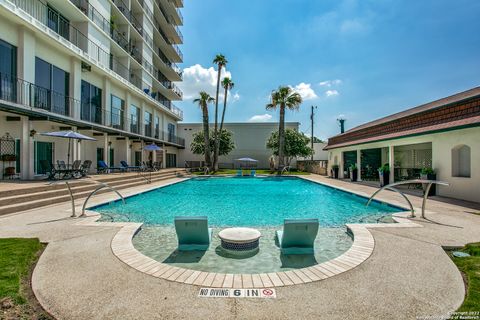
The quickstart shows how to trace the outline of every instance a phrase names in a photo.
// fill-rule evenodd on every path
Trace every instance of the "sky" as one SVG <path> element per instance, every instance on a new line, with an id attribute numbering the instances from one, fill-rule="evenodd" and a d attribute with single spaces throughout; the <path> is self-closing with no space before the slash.
<path id="1" fill-rule="evenodd" d="M 180 28 L 185 38 L 181 49 L 184 55 L 184 63 L 180 65 L 184 72 L 184 81 L 178 85 L 184 91 L 184 100 L 175 104 L 184 110 L 184 122 L 201 122 L 201 111 L 192 101 L 202 89 L 214 96 L 216 83 L 216 67 L 212 62 L 216 54 L 224 54 L 229 62 L 223 76 L 230 76 L 235 84 L 229 95 L 225 122 L 278 121 L 278 112 L 265 110 L 271 91 L 282 85 L 290 86 L 304 97 L 299 111 L 287 111 L 286 121 L 301 122 L 300 130 L 310 134 L 310 111 L 312 105 L 317 106 L 314 127 L 315 136 L 325 139 L 339 133 L 337 117 L 345 117 L 347 129 L 375 119 L 475 87 L 480 85 L 480 18 L 480 0 L 260 0 L 254 1 L 184 0 L 184 26 Z M 210 109 L 210 118 L 213 122 L 213 105 Z M 223 107 L 223 94 L 220 100 Z"/>

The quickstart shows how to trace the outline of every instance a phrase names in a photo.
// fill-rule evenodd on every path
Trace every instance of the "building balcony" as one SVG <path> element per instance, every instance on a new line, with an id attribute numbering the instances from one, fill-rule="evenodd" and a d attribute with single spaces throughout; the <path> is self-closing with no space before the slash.
<path id="1" fill-rule="evenodd" d="M 54 113 L 65 116 L 69 116 L 72 110 L 80 105 L 79 101 L 60 93 L 38 86 L 34 84 L 18 78 L 0 73 L 0 100 L 2 100 L 21 105 Z"/>

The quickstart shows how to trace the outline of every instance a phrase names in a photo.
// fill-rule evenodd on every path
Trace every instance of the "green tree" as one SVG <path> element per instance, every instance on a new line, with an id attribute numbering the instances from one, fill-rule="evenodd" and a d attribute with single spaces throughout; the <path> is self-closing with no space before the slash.
<path id="1" fill-rule="evenodd" d="M 213 170 L 216 171 L 218 170 L 218 143 L 219 145 L 218 136 L 218 105 L 220 86 L 220 81 L 221 73 L 222 69 L 228 62 L 224 55 L 218 53 L 212 62 L 217 65 L 218 69 L 217 70 L 217 84 L 216 88 L 215 107 L 215 112 L 214 135 L 214 143 Z"/>
<path id="2" fill-rule="evenodd" d="M 298 157 L 307 157 L 312 155 L 313 151 L 309 145 L 311 140 L 303 133 L 293 129 L 287 129 L 285 132 L 285 142 L 284 147 L 283 154 L 286 159 L 286 164 L 289 166 L 292 159 Z M 275 130 L 271 135 L 267 141 L 266 145 L 268 149 L 271 149 L 274 155 L 279 156 L 279 132 Z"/>
<path id="3" fill-rule="evenodd" d="M 234 83 L 229 77 L 225 77 L 222 81 L 222 85 L 224 89 L 224 104 L 223 108 L 221 121 L 220 126 L 220 132 L 221 132 L 223 128 L 224 122 L 225 113 L 227 105 L 227 101 L 228 91 L 234 88 Z"/>
<path id="4" fill-rule="evenodd" d="M 302 97 L 291 88 L 284 86 L 280 86 L 277 91 L 273 91 L 271 95 L 271 102 L 265 106 L 267 110 L 275 110 L 278 108 L 280 109 L 279 130 L 278 138 L 279 154 L 278 153 L 279 161 L 277 170 L 281 170 L 284 165 L 285 125 L 285 111 L 288 107 L 289 110 L 297 110 L 302 102 Z"/>
<path id="5" fill-rule="evenodd" d="M 213 102 L 214 102 L 214 98 L 213 98 L 207 93 L 202 90 L 199 94 L 199 98 L 194 99 L 193 102 L 198 104 L 202 111 L 203 121 L 203 133 L 205 149 L 203 154 L 205 155 L 205 160 L 206 166 L 210 168 L 212 163 L 211 162 L 210 134 L 209 133 L 209 122 L 208 105 Z"/>
<path id="6" fill-rule="evenodd" d="M 232 132 L 225 129 L 219 131 L 219 156 L 228 155 L 235 147 Z M 201 131 L 194 134 L 192 142 L 190 146 L 191 150 L 194 154 L 205 154 L 205 144 L 204 133 Z M 210 148 L 214 148 L 214 141 L 212 133 L 210 131 Z"/>

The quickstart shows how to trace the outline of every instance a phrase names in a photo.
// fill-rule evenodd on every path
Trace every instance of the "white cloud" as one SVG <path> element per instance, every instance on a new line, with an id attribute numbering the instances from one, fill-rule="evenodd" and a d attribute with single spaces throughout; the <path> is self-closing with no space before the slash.
<path id="1" fill-rule="evenodd" d="M 255 115 L 248 119 L 248 122 L 266 122 L 271 120 L 272 118 L 273 117 L 269 114 L 263 114 L 261 115 Z"/>
<path id="2" fill-rule="evenodd" d="M 195 64 L 195 65 L 188 67 L 183 70 L 183 81 L 178 84 L 178 85 L 183 92 L 183 96 L 185 100 L 195 99 L 200 91 L 205 91 L 214 97 L 216 92 L 217 75 L 217 71 L 213 67 L 205 68 L 199 64 Z M 232 77 L 230 72 L 222 68 L 221 79 L 224 77 Z M 219 100 L 222 99 L 223 101 L 223 88 L 221 87 Z"/>
<path id="3" fill-rule="evenodd" d="M 235 102 L 239 100 L 240 98 L 240 96 L 238 92 L 234 94 L 233 97 L 233 102 Z M 228 98 L 227 99 L 228 101 Z"/>
<path id="4" fill-rule="evenodd" d="M 299 93 L 302 98 L 304 101 L 308 100 L 312 100 L 318 98 L 317 94 L 315 92 L 311 87 L 311 84 L 302 82 L 294 87 L 291 88 L 293 88 L 295 92 Z"/>
<path id="5" fill-rule="evenodd" d="M 342 80 L 338 79 L 334 79 L 336 80 L 329 80 L 323 81 L 319 83 L 320 86 L 329 87 L 340 85 L 342 82 Z"/>
<path id="6" fill-rule="evenodd" d="M 336 90 L 327 90 L 325 93 L 325 94 L 327 97 L 338 96 L 339 94 L 340 93 Z"/>

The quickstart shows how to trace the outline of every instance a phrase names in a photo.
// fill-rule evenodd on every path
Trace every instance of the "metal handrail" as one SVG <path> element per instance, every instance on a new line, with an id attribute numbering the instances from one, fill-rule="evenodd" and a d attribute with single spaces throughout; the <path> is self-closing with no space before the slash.
<path id="1" fill-rule="evenodd" d="M 101 183 L 99 187 L 98 187 L 92 192 L 89 195 L 85 201 L 82 207 L 82 213 L 80 216 L 80 217 L 84 217 L 86 216 L 85 212 L 86 206 L 90 198 L 103 188 L 107 188 L 116 193 L 122 200 L 123 204 L 125 204 L 125 198 L 115 189 L 107 184 L 103 183 Z"/>
<path id="2" fill-rule="evenodd" d="M 122 200 L 125 205 L 125 200 L 124 198 L 117 190 L 105 183 L 100 182 L 95 180 L 82 180 L 81 182 L 92 182 L 90 183 L 100 184 L 100 186 L 95 189 L 87 198 L 82 208 L 82 213 L 79 217 L 84 217 L 85 215 L 84 211 L 85 211 L 86 204 L 90 197 L 98 191 L 103 188 L 108 188 L 112 191 L 116 193 Z M 70 198 L 71 199 L 72 213 L 71 217 L 78 217 L 76 216 L 75 207 L 75 201 L 73 193 L 69 181 L 53 181 L 55 182 L 50 182 L 49 185 L 59 184 L 61 183 L 65 183 L 69 192 Z M 77 184 L 80 183 L 80 182 L 77 182 Z"/>
<path id="3" fill-rule="evenodd" d="M 427 185 L 425 189 L 422 204 L 422 218 L 426 219 L 425 218 L 425 211 L 428 195 L 432 185 L 435 184 L 446 186 L 449 186 L 449 183 L 447 182 L 435 180 L 429 180 L 416 179 L 412 180 L 409 180 L 397 182 L 392 183 L 382 187 L 373 193 L 367 202 L 366 206 L 368 206 L 375 196 L 383 190 L 390 190 L 399 193 L 409 204 L 411 211 L 411 217 L 415 217 L 415 212 L 413 206 L 411 202 L 404 193 L 394 187 L 399 185 L 410 184 L 415 184 L 419 183 L 423 185 Z"/>
<path id="4" fill-rule="evenodd" d="M 287 171 L 290 172 L 291 167 L 289 166 L 285 166 L 282 170 L 280 174 L 281 175 L 285 172 Z"/>

